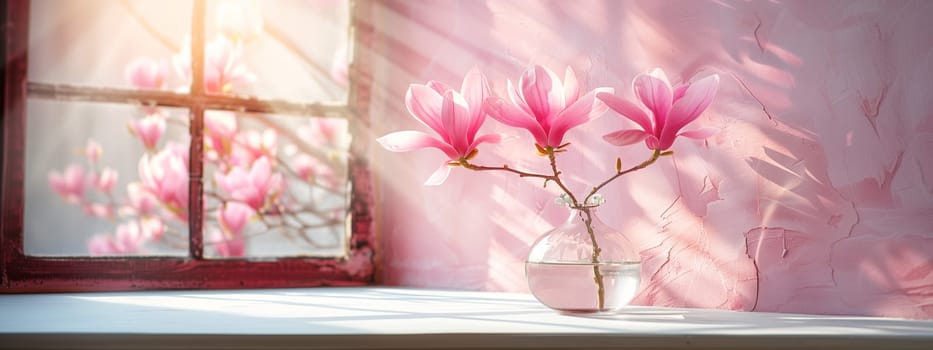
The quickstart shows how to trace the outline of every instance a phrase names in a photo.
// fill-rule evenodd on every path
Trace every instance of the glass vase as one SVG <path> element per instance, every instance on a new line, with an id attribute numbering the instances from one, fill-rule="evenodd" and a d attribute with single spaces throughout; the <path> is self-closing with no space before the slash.
<path id="1" fill-rule="evenodd" d="M 629 303 L 637 292 L 640 282 L 640 256 L 631 241 L 622 233 L 603 223 L 597 214 L 598 205 L 602 203 L 601 196 L 598 200 L 576 207 L 569 205 L 570 215 L 564 223 L 545 233 L 533 244 L 526 262 L 526 277 L 531 293 L 542 303 L 548 307 L 564 313 L 612 313 Z"/>

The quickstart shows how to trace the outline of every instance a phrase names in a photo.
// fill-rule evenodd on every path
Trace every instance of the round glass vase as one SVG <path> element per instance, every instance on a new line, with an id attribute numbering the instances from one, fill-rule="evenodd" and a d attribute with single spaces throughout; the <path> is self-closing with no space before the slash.
<path id="1" fill-rule="evenodd" d="M 561 225 L 545 233 L 533 244 L 525 265 L 526 278 L 531 292 L 543 305 L 564 313 L 612 313 L 629 303 L 633 298 L 640 284 L 640 256 L 631 242 L 625 235 L 603 223 L 597 215 L 597 208 L 602 201 L 577 207 L 570 206 L 570 217 Z"/>

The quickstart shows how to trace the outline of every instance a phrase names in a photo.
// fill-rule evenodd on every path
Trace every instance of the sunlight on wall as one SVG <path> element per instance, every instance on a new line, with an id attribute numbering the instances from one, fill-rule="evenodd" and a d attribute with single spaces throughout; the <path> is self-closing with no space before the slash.
<path id="1" fill-rule="evenodd" d="M 374 92 L 374 136 L 421 127 L 406 112 L 401 96 L 409 84 L 437 80 L 454 85 L 474 66 L 485 72 L 495 93 L 504 95 L 506 79 L 514 80 L 530 64 L 541 64 L 560 72 L 566 64 L 574 68 L 585 88 L 613 86 L 620 95 L 632 97 L 631 78 L 658 65 L 675 81 L 700 74 L 718 73 L 723 78 L 717 98 L 696 124 L 721 130 L 705 142 L 680 140 L 673 146 L 676 154 L 603 190 L 608 201 L 601 210 L 605 222 L 629 233 L 643 253 L 643 285 L 637 304 L 790 312 L 877 315 L 916 318 L 933 318 L 929 288 L 933 281 L 929 267 L 933 261 L 933 189 L 925 179 L 933 169 L 933 160 L 925 150 L 933 143 L 933 101 L 925 97 L 933 72 L 931 45 L 916 45 L 933 36 L 933 28 L 921 14 L 933 11 L 930 3 L 920 1 L 880 2 L 583 1 L 577 2 L 497 1 L 444 1 L 416 4 L 389 0 L 376 4 L 376 28 L 385 37 L 377 49 L 382 56 L 374 70 L 378 86 Z M 551 204 L 557 192 L 533 180 L 492 173 L 470 173 L 458 168 L 440 188 L 420 185 L 443 158 L 438 152 L 390 153 L 378 148 L 373 150 L 379 174 L 384 276 L 386 283 L 432 287 L 524 291 L 523 258 L 536 235 L 564 218 L 564 210 Z M 616 155 L 629 165 L 649 156 L 643 147 L 614 148 L 598 137 L 627 123 L 611 112 L 566 136 L 573 145 L 559 158 L 572 188 L 580 191 L 612 171 Z M 512 136 L 499 145 L 482 145 L 476 162 L 534 170 L 546 169 L 547 163 L 535 155 L 528 136 L 490 120 L 483 129 Z"/>

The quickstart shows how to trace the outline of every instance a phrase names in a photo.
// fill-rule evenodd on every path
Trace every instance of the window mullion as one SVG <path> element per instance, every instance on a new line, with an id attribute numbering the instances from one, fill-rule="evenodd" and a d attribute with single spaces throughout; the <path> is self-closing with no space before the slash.
<path id="1" fill-rule="evenodd" d="M 310 116 L 336 118 L 347 118 L 350 110 L 345 102 L 315 102 L 309 103 L 293 101 L 229 95 L 203 95 L 195 97 L 187 93 L 179 93 L 166 91 L 144 90 L 133 90 L 122 88 L 111 88 L 65 84 L 54 84 L 38 82 L 28 82 L 28 93 L 30 98 L 35 98 L 77 102 L 96 102 L 139 105 L 188 108 L 193 105 L 200 105 L 206 109 L 269 114 L 287 114 L 299 116 Z"/>
<path id="2" fill-rule="evenodd" d="M 189 166 L 189 208 L 188 212 L 189 232 L 189 253 L 192 258 L 198 260 L 203 259 L 204 244 L 203 239 L 203 156 L 203 127 L 204 105 L 196 104 L 191 107 Z M 196 97 L 204 94 L 204 57 L 206 0 L 194 0 L 191 34 L 191 81 L 190 94 Z"/>

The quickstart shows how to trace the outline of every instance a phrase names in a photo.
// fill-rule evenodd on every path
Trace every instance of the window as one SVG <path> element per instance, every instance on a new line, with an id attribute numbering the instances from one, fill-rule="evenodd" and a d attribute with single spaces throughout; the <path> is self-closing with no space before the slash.
<path id="1" fill-rule="evenodd" d="M 363 284 L 372 281 L 374 242 L 371 226 L 371 186 L 364 137 L 351 137 L 366 130 L 369 89 L 365 47 L 371 40 L 367 6 L 359 3 L 325 2 L 330 11 L 347 13 L 349 31 L 317 41 L 282 23 L 319 23 L 305 18 L 316 14 L 301 7 L 313 2 L 188 1 L 182 2 L 97 0 L 90 4 L 35 1 L 9 1 L 4 4 L 5 61 L 3 112 L 2 230 L 0 236 L 2 291 L 265 287 Z M 166 59 L 138 58 L 115 70 L 129 81 L 113 80 L 113 70 L 98 76 L 81 65 L 81 58 L 104 61 L 119 55 L 118 45 L 128 52 L 156 46 L 173 53 Z M 319 62 L 334 55 L 336 62 L 350 62 L 345 76 L 326 79 L 330 71 Z M 240 56 L 250 40 L 261 47 L 248 59 Z M 110 12 L 120 12 L 119 25 L 99 25 L 114 18 Z M 77 213 L 94 221 L 69 221 L 68 216 Z M 101 18 L 85 18 L 93 27 L 76 22 L 92 12 Z M 247 65 L 269 68 L 254 74 Z M 60 160 L 70 157 L 79 161 L 74 166 Z M 184 37 L 173 42 L 168 32 Z M 60 244 L 69 239 L 87 244 Z M 166 74 L 169 64 L 178 74 Z"/>

